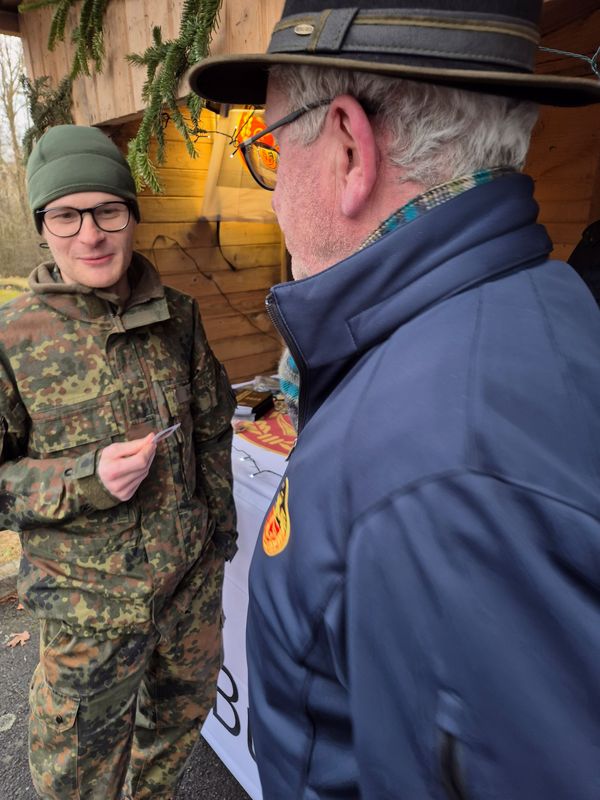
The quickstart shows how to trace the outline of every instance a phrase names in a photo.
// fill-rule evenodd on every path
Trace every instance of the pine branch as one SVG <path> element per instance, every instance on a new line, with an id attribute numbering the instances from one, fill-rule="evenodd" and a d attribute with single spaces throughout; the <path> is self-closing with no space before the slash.
<path id="1" fill-rule="evenodd" d="M 146 68 L 146 78 L 142 91 L 142 98 L 147 107 L 137 135 L 129 144 L 129 161 L 139 189 L 146 185 L 156 192 L 160 191 L 157 169 L 149 157 L 150 142 L 153 138 L 157 144 L 157 165 L 164 163 L 164 113 L 168 114 L 183 138 L 191 157 L 197 156 L 190 132 L 197 129 L 203 101 L 195 95 L 188 96 L 187 102 L 191 118 L 191 128 L 186 122 L 178 106 L 177 91 L 181 80 L 189 68 L 207 55 L 213 33 L 218 23 L 222 0 L 184 0 L 178 39 L 163 42 L 161 27 L 155 26 L 152 31 L 153 43 L 143 54 L 130 54 L 126 56 L 129 63 Z M 96 71 L 101 72 L 104 56 L 103 20 L 109 0 L 81 0 L 78 25 L 73 32 L 72 39 L 75 48 L 70 76 L 62 80 L 54 94 L 44 82 L 32 86 L 31 104 L 37 108 L 37 117 L 32 113 L 33 127 L 26 134 L 27 140 L 32 141 L 54 122 L 50 104 L 57 103 L 56 113 L 59 122 L 70 121 L 71 81 L 81 74 L 90 75 L 89 60 L 93 61 Z M 49 6 L 56 6 L 51 25 L 48 46 L 52 51 L 58 41 L 63 41 L 70 10 L 78 0 L 30 0 L 19 5 L 19 11 L 23 12 Z"/>
<path id="2" fill-rule="evenodd" d="M 72 98 L 72 81 L 68 76 L 62 79 L 54 92 L 49 85 L 50 78 L 46 75 L 31 81 L 23 75 L 21 81 L 30 115 L 32 124 L 23 137 L 23 146 L 24 160 L 27 161 L 34 144 L 49 127 L 60 124 L 72 124 L 73 120 L 71 112 Z"/>
<path id="3" fill-rule="evenodd" d="M 128 159 L 132 172 L 136 178 L 136 182 L 140 187 L 144 185 L 149 187 L 154 193 L 161 193 L 161 186 L 158 179 L 156 168 L 152 163 L 147 152 L 138 148 L 135 139 L 129 142 L 128 151 Z"/>
<path id="4" fill-rule="evenodd" d="M 81 8 L 79 14 L 79 23 L 72 32 L 71 40 L 75 47 L 70 77 L 74 79 L 80 75 L 90 75 L 89 61 L 93 61 L 96 72 L 101 72 L 105 53 L 104 47 L 103 26 L 104 16 L 109 0 L 82 0 Z M 57 43 L 64 41 L 66 28 L 70 11 L 78 0 L 33 0 L 33 2 L 22 3 L 19 7 L 19 12 L 26 12 L 48 6 L 56 6 L 51 23 L 48 40 L 48 50 L 53 51 Z"/>
<path id="5" fill-rule="evenodd" d="M 59 0 L 57 9 L 54 13 L 51 24 L 48 41 L 48 50 L 53 51 L 58 41 L 64 41 L 65 28 L 71 6 L 75 0 Z"/>
<path id="6" fill-rule="evenodd" d="M 58 4 L 61 0 L 34 0 L 31 2 L 24 2 L 18 5 L 18 9 L 19 13 L 24 13 L 44 7 Z"/>
<path id="7" fill-rule="evenodd" d="M 163 113 L 167 113 L 181 134 L 192 158 L 196 153 L 190 132 L 198 127 L 198 122 L 203 103 L 196 95 L 187 99 L 192 121 L 192 128 L 188 126 L 178 106 L 177 92 L 181 79 L 192 65 L 207 55 L 212 35 L 217 24 L 222 0 L 185 0 L 182 12 L 178 39 L 163 42 L 160 26 L 153 29 L 154 44 L 142 54 L 131 54 L 127 56 L 128 63 L 146 67 L 147 76 L 142 92 L 142 97 L 147 106 L 137 135 L 129 144 L 129 162 L 138 187 L 148 186 L 155 192 L 160 189 L 157 173 L 157 166 L 152 163 L 148 154 L 152 136 L 157 140 L 157 165 L 164 163 L 164 142 Z"/>

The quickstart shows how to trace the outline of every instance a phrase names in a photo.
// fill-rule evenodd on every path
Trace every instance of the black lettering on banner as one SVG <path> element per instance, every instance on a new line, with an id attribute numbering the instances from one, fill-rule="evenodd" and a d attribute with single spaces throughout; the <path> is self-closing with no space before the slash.
<path id="1" fill-rule="evenodd" d="M 221 669 L 221 673 L 226 675 L 231 684 L 231 692 L 228 696 L 221 687 L 217 685 L 217 697 L 213 711 L 215 718 L 234 736 L 238 736 L 241 731 L 241 724 L 239 716 L 234 705 L 239 701 L 239 692 L 233 676 L 229 670 L 223 665 Z M 218 712 L 219 699 L 219 695 L 225 700 L 233 715 L 233 723 L 229 724 Z"/>

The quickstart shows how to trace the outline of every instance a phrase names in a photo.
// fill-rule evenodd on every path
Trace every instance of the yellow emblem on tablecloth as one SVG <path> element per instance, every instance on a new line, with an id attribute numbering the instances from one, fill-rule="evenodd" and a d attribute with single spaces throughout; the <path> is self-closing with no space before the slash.
<path id="1" fill-rule="evenodd" d="M 290 520 L 288 506 L 288 479 L 286 478 L 266 518 L 263 530 L 262 541 L 264 552 L 269 556 L 275 556 L 282 552 L 285 548 L 289 540 L 290 534 Z"/>
<path id="2" fill-rule="evenodd" d="M 262 418 L 256 421 L 248 422 L 240 420 L 235 423 L 234 427 L 237 435 L 264 449 L 287 456 L 296 440 L 296 431 L 291 422 L 288 415 L 279 411 L 270 411 Z"/>

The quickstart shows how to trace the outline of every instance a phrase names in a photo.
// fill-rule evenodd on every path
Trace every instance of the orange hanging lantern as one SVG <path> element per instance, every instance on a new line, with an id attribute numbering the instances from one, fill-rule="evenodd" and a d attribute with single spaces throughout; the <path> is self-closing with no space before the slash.
<path id="1" fill-rule="evenodd" d="M 258 115 L 255 109 L 251 109 L 242 114 L 236 131 L 234 137 L 239 156 L 244 164 L 245 169 L 248 169 L 239 149 L 241 143 L 267 127 L 262 116 L 262 112 Z M 265 168 L 272 171 L 276 169 L 276 153 L 280 153 L 273 134 L 268 134 L 261 140 L 267 147 L 257 149 L 259 156 Z"/>

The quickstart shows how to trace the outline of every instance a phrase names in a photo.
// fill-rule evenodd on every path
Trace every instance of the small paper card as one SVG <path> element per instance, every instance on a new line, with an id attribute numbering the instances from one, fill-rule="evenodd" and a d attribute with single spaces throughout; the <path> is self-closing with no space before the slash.
<path id="1" fill-rule="evenodd" d="M 163 439 L 167 438 L 169 436 L 173 433 L 180 427 L 181 423 L 177 423 L 160 431 L 155 434 L 153 439 L 153 443 L 156 443 Z"/>

